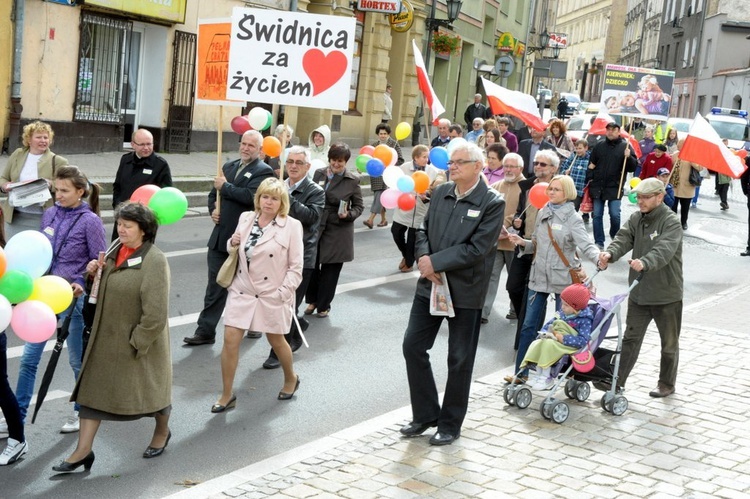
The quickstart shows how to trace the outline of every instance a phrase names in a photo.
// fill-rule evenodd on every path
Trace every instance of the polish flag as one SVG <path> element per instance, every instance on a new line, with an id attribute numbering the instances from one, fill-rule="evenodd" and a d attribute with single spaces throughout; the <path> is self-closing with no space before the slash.
<path id="1" fill-rule="evenodd" d="M 606 132 L 606 125 L 614 120 L 610 115 L 601 111 L 597 115 L 595 120 L 591 125 L 588 131 L 589 134 L 594 135 L 604 135 Z M 622 128 L 620 128 L 620 136 L 628 141 L 635 153 L 637 158 L 642 157 L 642 151 L 637 140 Z"/>
<path id="2" fill-rule="evenodd" d="M 680 159 L 701 165 L 710 170 L 727 175 L 733 178 L 739 178 L 747 168 L 739 156 L 733 153 L 722 141 L 718 134 L 704 118 L 698 112 L 682 147 L 678 154 Z"/>
<path id="3" fill-rule="evenodd" d="M 414 60 L 415 60 L 418 83 L 418 85 L 430 109 L 433 124 L 437 121 L 438 117 L 445 112 L 445 109 L 439 100 L 428 77 L 423 57 L 414 40 L 413 39 Z"/>
<path id="4" fill-rule="evenodd" d="M 493 114 L 509 114 L 520 119 L 529 126 L 537 130 L 542 131 L 546 129 L 546 125 L 540 116 L 538 106 L 536 100 L 530 95 L 517 91 L 510 90 L 494 83 L 486 79 L 482 78 L 482 82 Z"/>

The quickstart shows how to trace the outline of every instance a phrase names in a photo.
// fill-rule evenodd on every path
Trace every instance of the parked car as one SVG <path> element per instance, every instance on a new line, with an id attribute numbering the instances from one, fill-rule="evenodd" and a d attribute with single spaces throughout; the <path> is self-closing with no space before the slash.
<path id="1" fill-rule="evenodd" d="M 600 102 L 581 102 L 577 110 L 578 113 L 585 114 L 598 114 L 600 110 Z"/>
<path id="2" fill-rule="evenodd" d="M 583 138 L 586 136 L 591 125 L 591 118 L 596 116 L 596 114 L 576 114 L 566 121 L 566 126 L 568 135 L 574 143 L 578 140 Z"/>
<path id="3" fill-rule="evenodd" d="M 691 126 L 692 126 L 694 120 L 686 118 L 668 118 L 668 125 L 677 130 L 678 139 L 684 139 L 687 135 Z"/>

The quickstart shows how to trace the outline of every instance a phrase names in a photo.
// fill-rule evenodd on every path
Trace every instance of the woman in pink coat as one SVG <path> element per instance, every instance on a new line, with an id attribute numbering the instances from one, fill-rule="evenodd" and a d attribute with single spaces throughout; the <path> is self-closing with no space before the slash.
<path id="1" fill-rule="evenodd" d="M 284 375 L 284 385 L 278 396 L 278 400 L 290 400 L 299 387 L 300 379 L 294 372 L 291 349 L 283 335 L 290 329 L 295 301 L 295 291 L 302 279 L 303 257 L 303 230 L 300 222 L 288 216 L 290 202 L 286 187 L 280 179 L 270 178 L 263 181 L 257 189 L 255 197 L 255 212 L 246 212 L 241 215 L 236 231 L 228 242 L 228 247 L 239 247 L 239 260 L 235 276 L 229 288 L 224 320 L 225 325 L 224 342 L 221 358 L 223 390 L 218 402 L 210 408 L 212 413 L 219 413 L 236 406 L 236 396 L 233 392 L 233 384 L 238 362 L 240 344 L 245 330 L 263 331 L 280 362 Z"/>

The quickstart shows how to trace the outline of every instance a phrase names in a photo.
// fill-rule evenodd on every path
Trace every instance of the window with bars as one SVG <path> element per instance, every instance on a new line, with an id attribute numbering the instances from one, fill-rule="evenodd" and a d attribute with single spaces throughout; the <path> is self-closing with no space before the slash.
<path id="1" fill-rule="evenodd" d="M 126 42 L 130 40 L 132 29 L 132 22 L 125 20 L 108 17 L 83 11 L 81 17 L 79 59 L 75 101 L 74 106 L 74 120 L 79 121 L 116 124 L 123 123 L 122 99 L 129 95 L 127 82 L 128 62 Z"/>

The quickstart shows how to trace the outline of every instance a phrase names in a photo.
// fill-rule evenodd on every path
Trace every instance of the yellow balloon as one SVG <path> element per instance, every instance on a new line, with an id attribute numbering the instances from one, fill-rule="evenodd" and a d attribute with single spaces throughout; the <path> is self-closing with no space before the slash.
<path id="1" fill-rule="evenodd" d="M 641 181 L 642 180 L 638 177 L 634 177 L 630 180 L 629 184 L 631 188 L 635 188 Z"/>
<path id="2" fill-rule="evenodd" d="M 66 280 L 61 277 L 52 275 L 45 275 L 34 280 L 32 292 L 28 299 L 40 301 L 46 304 L 52 309 L 55 314 L 59 314 L 66 310 L 71 304 L 73 297 L 73 291 L 70 284 Z"/>
<path id="3" fill-rule="evenodd" d="M 403 140 L 410 136 L 412 130 L 410 124 L 406 122 L 400 122 L 396 127 L 395 132 L 395 136 L 397 140 Z"/>

